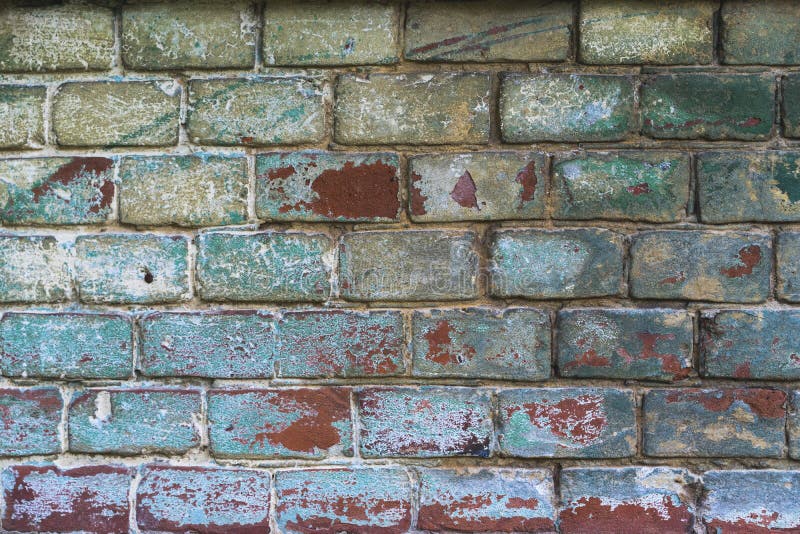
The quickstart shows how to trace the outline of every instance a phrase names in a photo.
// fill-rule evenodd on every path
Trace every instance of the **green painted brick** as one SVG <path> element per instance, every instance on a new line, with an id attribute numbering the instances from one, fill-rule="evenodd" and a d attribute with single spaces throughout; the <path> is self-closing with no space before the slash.
<path id="1" fill-rule="evenodd" d="M 722 61 L 727 64 L 764 64 L 771 65 L 796 64 L 800 62 L 800 7 L 794 0 L 729 0 L 722 3 L 721 14 L 721 29 Z"/>
<path id="2" fill-rule="evenodd" d="M 305 78 L 253 78 L 193 80 L 189 84 L 189 104 L 187 122 L 188 135 L 194 143 L 213 145 L 267 145 L 313 143 L 320 141 L 325 133 L 325 112 L 324 101 L 326 89 L 315 81 Z"/>
<path id="3" fill-rule="evenodd" d="M 197 2 L 185 0 L 167 3 L 149 2 L 129 3 L 122 8 L 122 59 L 126 67 L 149 70 L 159 70 L 179 68 L 252 68 L 255 62 L 255 50 L 259 23 L 254 3 L 249 0 L 229 0 L 222 9 L 219 3 L 207 0 Z"/>
<path id="4" fill-rule="evenodd" d="M 789 74 L 784 77 L 782 83 L 783 103 L 782 118 L 785 137 L 797 138 L 800 137 L 800 74 Z"/>
<path id="5" fill-rule="evenodd" d="M 53 237 L 37 235 L 31 236 L 0 234 L 0 298 L 0 302 L 29 302 L 34 303 L 59 302 L 67 300 L 71 294 L 71 283 L 68 262 L 68 245 L 60 243 Z"/>
<path id="6" fill-rule="evenodd" d="M 595 64 L 710 64 L 713 56 L 713 19 L 717 6 L 716 2 L 701 0 L 688 1 L 682 0 L 663 2 L 643 2 L 639 0 L 583 0 L 580 7 L 580 37 L 578 53 L 581 62 Z"/>
<path id="7" fill-rule="evenodd" d="M 475 61 L 564 61 L 569 55 L 573 9 L 571 3 L 566 1 L 546 2 L 541 1 L 523 2 L 512 0 L 494 0 L 490 2 L 449 2 L 411 3 L 407 11 L 405 30 L 405 58 L 417 61 L 446 62 Z"/>
<path id="8" fill-rule="evenodd" d="M 644 134 L 657 139 L 760 140 L 768 138 L 772 132 L 775 115 L 774 95 L 775 91 L 775 76 L 771 74 L 676 74 L 655 76 L 643 82 L 641 102 Z"/>
<path id="9" fill-rule="evenodd" d="M 84 235 L 77 237 L 75 246 L 76 262 L 75 277 L 80 300 L 86 303 L 117 303 L 140 304 L 177 302 L 187 300 L 191 297 L 188 267 L 188 239 L 182 236 L 143 234 L 119 234 Z"/>
<path id="10" fill-rule="evenodd" d="M 16 389 L 8 388 L 0 389 L 0 424 L 3 428 L 0 438 L 0 456 L 23 456 L 35 454 L 56 454 L 61 452 L 60 433 L 61 414 L 63 405 L 63 400 L 58 389 L 53 386 L 27 389 Z"/>
<path id="11" fill-rule="evenodd" d="M 235 224 L 247 221 L 247 195 L 248 179 L 246 158 L 238 156 L 219 156 L 207 154 L 197 154 L 190 156 L 144 156 L 122 157 L 120 164 L 119 218 L 121 223 L 145 226 L 170 225 L 187 226 L 205 226 Z"/>
<path id="12" fill-rule="evenodd" d="M 54 98 L 52 111 L 53 129 L 58 144 L 64 146 L 162 146 L 175 145 L 178 141 L 180 86 L 172 80 L 100 82 L 72 82 L 61 85 Z"/>
<path id="13" fill-rule="evenodd" d="M 593 141 L 618 141 L 628 136 L 635 124 L 633 79 L 629 76 L 609 75 L 547 74 L 533 74 L 512 73 L 501 76 L 500 119 L 502 137 L 508 143 L 524 143 L 538 141 L 561 141 L 570 142 Z"/>
<path id="14" fill-rule="evenodd" d="M 29 313 L 7 312 L 0 321 L 0 366 L 3 376 L 30 378 L 79 379 L 92 378 L 126 378 L 132 376 L 133 350 L 132 320 L 127 315 L 108 313 L 75 313 L 69 312 L 47 313 Z"/>
<path id="15" fill-rule="evenodd" d="M 690 168 L 688 154 L 669 152 L 601 152 L 559 155 L 553 163 L 555 218 L 583 220 L 596 219 L 619 219 L 658 222 L 674 222 L 685 216 L 689 195 L 689 184 Z"/>
<path id="16" fill-rule="evenodd" d="M 487 73 L 417 73 L 413 74 L 373 74 L 365 78 L 352 75 L 340 75 L 336 90 L 336 102 L 334 108 L 336 141 L 343 144 L 428 144 L 487 143 L 489 134 L 489 119 L 490 79 Z"/>
<path id="17" fill-rule="evenodd" d="M 22 149 L 41 148 L 45 141 L 44 126 L 44 109 L 46 97 L 46 88 L 41 86 L 0 85 L 0 121 L 4 126 L 0 131 L 0 149 Z"/>
<path id="18" fill-rule="evenodd" d="M 29 72 L 64 70 L 98 70 L 111 68 L 114 56 L 114 18 L 112 9 L 88 3 L 66 3 L 62 5 L 53 5 L 45 7 L 4 7 L 0 12 L 0 71 Z"/>
<path id="19" fill-rule="evenodd" d="M 262 54 L 267 65 L 325 65 L 393 64 L 397 62 L 399 15 L 398 4 L 358 0 L 348 2 L 342 1 L 304 3 L 301 10 L 296 3 L 289 0 L 269 0 L 264 7 L 264 32 Z"/>
<path id="20" fill-rule="evenodd" d="M 790 302 L 800 302 L 800 232 L 785 231 L 778 234 L 777 242 L 777 252 L 776 257 L 777 265 L 776 269 L 777 273 L 776 291 L 778 298 Z"/>
<path id="21" fill-rule="evenodd" d="M 216 231 L 201 234 L 198 239 L 197 275 L 200 295 L 204 300 L 219 301 L 325 301 L 330 293 L 330 276 L 333 259 L 332 242 L 325 234 L 262 232 L 257 233 Z"/>

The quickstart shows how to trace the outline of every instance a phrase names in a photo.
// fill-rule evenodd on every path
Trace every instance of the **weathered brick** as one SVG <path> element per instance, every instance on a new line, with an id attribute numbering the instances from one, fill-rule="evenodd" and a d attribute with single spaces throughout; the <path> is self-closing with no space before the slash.
<path id="1" fill-rule="evenodd" d="M 146 531 L 171 532 L 180 533 L 188 531 L 202 533 L 250 534 L 258 531 L 269 532 L 270 476 L 268 472 L 248 469 L 222 469 L 218 468 L 173 466 L 153 464 L 144 466 L 136 495 L 136 515 L 139 528 Z"/>
<path id="2" fill-rule="evenodd" d="M 259 24 L 254 3 L 249 0 L 230 0 L 222 10 L 217 2 L 209 1 L 194 2 L 182 0 L 176 2 L 164 3 L 143 2 L 125 5 L 122 11 L 122 57 L 125 67 L 158 70 L 181 68 L 250 68 L 254 65 L 257 30 Z"/>
<path id="3" fill-rule="evenodd" d="M 139 367 L 144 375 L 162 377 L 179 376 L 221 378 L 272 378 L 275 352 L 274 332 L 269 316 L 257 312 L 228 310 L 219 312 L 149 313 L 140 319 L 140 352 Z"/>
<path id="4" fill-rule="evenodd" d="M 45 142 L 44 123 L 44 108 L 46 97 L 46 87 L 40 86 L 0 85 L 0 121 L 4 126 L 0 131 L 0 149 L 20 149 L 41 148 Z"/>
<path id="5" fill-rule="evenodd" d="M 202 154 L 189 156 L 135 156 L 122 158 L 120 165 L 119 217 L 122 224 L 147 225 L 211 226 L 242 223 L 247 220 L 247 162 L 244 157 Z"/>
<path id="6" fill-rule="evenodd" d="M 789 397 L 788 413 L 787 422 L 788 441 L 789 451 L 789 457 L 793 459 L 800 459 L 800 391 L 791 391 Z"/>
<path id="7" fill-rule="evenodd" d="M 616 534 L 625 529 L 651 533 L 688 533 L 693 532 L 695 510 L 693 485 L 698 481 L 686 470 L 666 467 L 625 467 L 621 468 L 567 468 L 560 472 L 560 487 L 564 504 L 559 514 L 560 532 L 567 533 L 590 532 L 597 534 Z"/>
<path id="8" fill-rule="evenodd" d="M 408 8 L 405 29 L 405 56 L 411 60 L 447 62 L 474 61 L 564 61 L 569 55 L 572 20 L 572 4 L 565 1 L 541 3 L 518 2 L 510 0 L 496 0 L 489 3 L 450 2 L 412 3 Z"/>
<path id="9" fill-rule="evenodd" d="M 580 7 L 580 36 L 578 53 L 581 62 L 594 64 L 710 64 L 713 56 L 713 18 L 718 4 L 711 1 L 643 2 L 635 0 L 616 1 L 604 0 L 583 0 Z"/>
<path id="10" fill-rule="evenodd" d="M 208 395 L 209 414 L 208 419 L 211 450 L 215 456 L 232 458 L 310 458 L 319 459 L 331 456 L 352 456 L 352 427 L 349 388 L 327 387 L 317 388 L 247 390 L 211 390 Z"/>
<path id="11" fill-rule="evenodd" d="M 663 309 L 611 309 L 594 308 L 563 310 L 558 313 L 558 365 L 561 376 L 588 378 L 634 379 L 668 381 L 679 380 L 690 376 L 692 365 L 693 324 L 690 313 Z"/>
<path id="12" fill-rule="evenodd" d="M 702 520 L 708 532 L 737 534 L 783 532 L 791 532 L 800 530 L 800 511 L 797 506 L 800 501 L 800 471 L 754 470 L 727 470 L 723 471 L 706 471 L 703 476 L 705 495 L 703 502 Z"/>
<path id="13" fill-rule="evenodd" d="M 796 138 L 800 137 L 800 74 L 787 74 L 783 79 L 782 83 L 783 107 L 782 111 L 783 115 L 782 119 L 784 131 L 784 136 L 792 138 Z"/>
<path id="14" fill-rule="evenodd" d="M 779 457 L 785 455 L 785 412 L 786 394 L 781 390 L 752 388 L 732 389 L 699 389 L 651 390 L 645 394 L 643 402 L 644 421 L 643 425 L 644 451 L 647 456 Z"/>
<path id="15" fill-rule="evenodd" d="M 526 143 L 538 141 L 558 141 L 573 142 L 596 141 L 617 141 L 626 138 L 635 124 L 633 108 L 633 79 L 628 76 L 602 75 L 508 73 L 502 76 L 500 103 L 500 123 L 503 140 L 512 143 Z"/>
<path id="16" fill-rule="evenodd" d="M 555 532 L 555 515 L 553 475 L 549 469 L 492 469 L 459 470 L 443 469 L 423 469 L 419 471 L 420 487 L 420 500 L 418 527 L 425 531 L 492 532 Z"/>
<path id="17" fill-rule="evenodd" d="M 644 231 L 635 235 L 631 249 L 630 286 L 631 295 L 636 298 L 657 299 L 677 299 L 737 302 L 761 302 L 769 295 L 772 258 L 771 236 L 757 233 L 731 232 L 725 234 L 706 231 Z"/>
<path id="18" fill-rule="evenodd" d="M 114 161 L 108 158 L 94 157 L 67 157 L 0 160 L 0 220 L 8 225 L 26 224 L 30 225 L 69 224 L 96 224 L 106 222 L 112 212 L 115 192 L 114 175 Z"/>
<path id="19" fill-rule="evenodd" d="M 399 188 L 399 157 L 392 153 L 352 153 L 308 151 L 261 154 L 256 157 L 255 208 L 259 219 L 274 220 L 331 221 L 343 222 L 380 221 L 398 221 L 400 209 Z"/>
<path id="20" fill-rule="evenodd" d="M 53 130 L 58 144 L 64 146 L 160 146 L 175 145 L 178 141 L 180 86 L 172 80 L 156 80 L 152 81 L 100 82 L 72 82 L 61 85 L 54 97 L 52 111 Z"/>
<path id="21" fill-rule="evenodd" d="M 60 302 L 68 299 L 71 292 L 67 253 L 68 245 L 59 243 L 53 236 L 38 236 L 0 234 L 0 302 Z"/>
<path id="22" fill-rule="evenodd" d="M 430 154 L 415 156 L 409 159 L 409 207 L 412 219 L 418 222 L 445 221 L 545 218 L 545 190 L 544 155 L 539 153 L 508 152 L 504 151 L 454 154 Z"/>
<path id="23" fill-rule="evenodd" d="M 498 393 L 498 409 L 497 436 L 501 454 L 506 456 L 564 458 L 619 458 L 633 455 L 636 448 L 635 410 L 633 393 L 629 390 L 605 388 L 541 388 L 504 390 Z"/>
<path id="24" fill-rule="evenodd" d="M 491 452 L 492 419 L 489 393 L 480 389 L 449 386 L 425 386 L 418 388 L 405 387 L 387 388 L 367 388 L 358 393 L 358 410 L 360 421 L 360 450 L 363 457 L 431 457 L 468 456 L 489 457 Z"/>
<path id="25" fill-rule="evenodd" d="M 336 89 L 335 118 L 335 140 L 343 144 L 436 144 L 487 143 L 489 134 L 489 120 L 490 76 L 485 73 L 415 73 L 411 74 L 372 74 L 365 78 L 348 75 L 340 75 Z"/>
<path id="26" fill-rule="evenodd" d="M 5 505 L 3 528 L 8 531 L 35 532 L 81 532 L 89 534 L 124 534 L 129 532 L 129 509 L 128 494 L 132 472 L 128 467 L 110 465 L 88 465 L 64 470 L 52 465 L 16 465 L 5 469 L 2 474 Z"/>
<path id="27" fill-rule="evenodd" d="M 126 378 L 132 376 L 133 348 L 133 337 L 131 319 L 126 315 L 111 313 L 75 313 L 69 312 L 47 313 L 31 313 L 5 312 L 0 320 L 0 368 L 5 377 L 78 379 L 87 378 Z"/>
<path id="28" fill-rule="evenodd" d="M 800 379 L 800 346 L 796 334 L 800 329 L 800 315 L 791 310 L 747 309 L 743 310 L 720 310 L 703 312 L 700 323 L 700 349 L 705 376 L 750 379 L 774 379 L 779 380 Z"/>
<path id="29" fill-rule="evenodd" d="M 775 116 L 774 94 L 775 90 L 775 76 L 770 74 L 728 74 L 684 73 L 654 76 L 643 83 L 641 100 L 644 134 L 654 138 L 723 140 L 727 139 L 750 140 L 760 140 L 768 138 L 772 133 Z"/>
<path id="30" fill-rule="evenodd" d="M 5 6 L 0 13 L 0 70 L 16 72 L 26 71 L 35 72 L 61 70 L 98 70 L 111 68 L 114 56 L 114 17 L 111 9 L 97 5 L 78 3 L 66 3 L 62 5 L 39 4 L 47 7 Z"/>
<path id="31" fill-rule="evenodd" d="M 504 230 L 495 232 L 490 244 L 490 291 L 492 295 L 502 297 L 519 296 L 533 298 L 577 298 L 620 294 L 622 290 L 622 235 L 603 229 L 570 229 L 552 230 L 525 229 L 521 230 Z"/>
<path id="32" fill-rule="evenodd" d="M 154 452 L 162 454 L 176 454 L 183 453 L 200 444 L 201 396 L 199 390 L 185 390 L 161 388 L 95 389 L 78 392 L 74 395 L 69 408 L 69 450 L 73 452 L 133 455 Z"/>
<path id="33" fill-rule="evenodd" d="M 332 242 L 325 234 L 314 234 L 263 232 L 256 233 L 234 232 L 209 232 L 199 235 L 198 242 L 197 274 L 200 294 L 204 300 L 229 301 L 323 301 L 329 296 L 330 284 Z"/>
<path id="34" fill-rule="evenodd" d="M 189 137 L 194 143 L 214 145 L 263 145 L 313 143 L 321 140 L 325 133 L 324 89 L 317 83 L 305 78 L 239 78 L 230 79 L 192 80 L 189 84 L 189 100 L 187 127 Z"/>
<path id="35" fill-rule="evenodd" d="M 399 232 L 375 231 L 345 234 L 341 239 L 339 261 L 340 285 L 341 294 L 345 299 L 359 301 L 402 300 L 459 300 L 477 297 L 478 258 L 476 248 L 476 235 L 472 232 L 452 232 L 436 230 L 420 230 Z"/>
<path id="36" fill-rule="evenodd" d="M 488 378 L 511 380 L 542 380 L 550 377 L 551 362 L 550 321 L 548 313 L 542 310 L 521 308 L 508 308 L 501 310 L 481 308 L 414 311 L 412 318 L 412 329 L 413 375 L 431 378 L 445 377 Z"/>
<path id="37" fill-rule="evenodd" d="M 0 456 L 23 456 L 37 454 L 56 454 L 61 452 L 60 431 L 61 416 L 63 401 L 59 390 L 53 386 L 27 389 L 0 389 L 0 421 L 3 431 L 0 435 Z"/>
<path id="38" fill-rule="evenodd" d="M 120 234 L 85 235 L 77 237 L 75 247 L 77 259 L 76 279 L 80 301 L 88 303 L 132 303 L 139 304 L 177 302 L 187 300 L 191 295 L 188 268 L 188 239 L 182 236 L 146 234 Z"/>
<path id="39" fill-rule="evenodd" d="M 266 65 L 324 65 L 394 64 L 399 60 L 397 56 L 399 16 L 398 6 L 392 3 L 377 3 L 361 1 L 351 2 L 314 3 L 306 9 L 299 9 L 297 4 L 289 0 L 268 0 L 264 10 L 263 55 Z"/>
<path id="40" fill-rule="evenodd" d="M 402 534 L 408 531 L 411 525 L 411 484 L 407 473 L 402 468 L 357 467 L 353 468 L 311 469 L 277 472 L 275 481 L 277 506 L 276 511 L 276 523 L 285 534 L 306 534 L 310 532 L 346 532 L 350 534 Z"/>
<path id="41" fill-rule="evenodd" d="M 778 297 L 783 300 L 790 302 L 800 302 L 800 232 L 780 232 L 778 236 L 776 245 L 777 249 L 776 258 L 777 265 L 776 267 L 777 275 L 776 292 Z"/>
<path id="42" fill-rule="evenodd" d="M 689 184 L 690 168 L 688 155 L 671 152 L 626 152 L 601 153 L 600 152 L 571 154 L 558 157 L 553 164 L 554 185 L 555 218 L 584 220 L 593 219 L 622 219 L 655 222 L 675 222 L 685 216 L 689 195 Z"/>
<path id="43" fill-rule="evenodd" d="M 278 361 L 278 376 L 291 378 L 391 376 L 401 374 L 405 368 L 403 357 L 405 344 L 402 315 L 396 311 L 378 311 L 362 312 L 346 310 L 313 310 L 311 311 L 284 312 L 277 324 L 276 357 Z"/>
<path id="44" fill-rule="evenodd" d="M 775 65 L 800 63 L 800 10 L 796 2 L 789 0 L 729 0 L 721 4 L 721 54 L 723 62 L 727 64 L 762 64 Z"/>

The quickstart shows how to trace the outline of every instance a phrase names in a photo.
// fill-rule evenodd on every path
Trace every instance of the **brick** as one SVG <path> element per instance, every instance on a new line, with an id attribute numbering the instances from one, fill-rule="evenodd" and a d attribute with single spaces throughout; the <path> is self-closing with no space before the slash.
<path id="1" fill-rule="evenodd" d="M 755 233 L 731 232 L 724 234 L 707 231 L 686 231 L 676 230 L 643 232 L 635 235 L 631 246 L 630 291 L 633 298 L 702 300 L 716 302 L 761 302 L 769 295 L 772 258 L 771 239 L 769 235 Z"/>
<path id="2" fill-rule="evenodd" d="M 412 219 L 416 222 L 545 218 L 545 187 L 544 154 L 507 151 L 453 154 L 430 154 L 414 156 L 409 159 L 409 208 Z"/>
<path id="3" fill-rule="evenodd" d="M 40 86 L 0 85 L 0 120 L 5 126 L 0 131 L 0 149 L 25 149 L 42 148 L 45 142 L 44 123 L 44 109 L 46 98 L 46 87 Z"/>
<path id="4" fill-rule="evenodd" d="M 687 378 L 692 370 L 693 325 L 691 316 L 688 312 L 663 309 L 615 309 L 587 308 L 583 309 L 562 310 L 558 313 L 557 358 L 560 375 L 568 377 L 654 380 L 667 382 Z"/>
<path id="5" fill-rule="evenodd" d="M 430 3 L 412 3 L 407 10 L 405 33 L 405 58 L 417 61 L 450 62 L 475 61 L 565 61 L 569 55 L 572 20 L 572 6 L 569 2 L 523 3 L 506 0 L 501 0 L 483 4 L 438 2 Z"/>
<path id="6" fill-rule="evenodd" d="M 789 400 L 787 422 L 787 434 L 789 450 L 789 457 L 793 459 L 800 459 L 800 391 L 791 391 L 789 394 Z"/>
<path id="7" fill-rule="evenodd" d="M 125 303 L 140 304 L 177 302 L 188 300 L 191 294 L 188 270 L 188 240 L 184 236 L 145 234 L 120 234 L 85 235 L 77 237 L 75 247 L 77 259 L 76 280 L 80 301 L 87 303 Z"/>
<path id="8" fill-rule="evenodd" d="M 782 81 L 783 107 L 783 119 L 784 136 L 792 138 L 796 138 L 800 137 L 800 75 L 796 74 L 787 74 Z"/>
<path id="9" fill-rule="evenodd" d="M 564 505 L 559 514 L 560 531 L 565 533 L 592 532 L 598 534 L 616 534 L 627 525 L 639 532 L 666 533 L 693 533 L 695 510 L 694 484 L 698 481 L 686 470 L 666 467 L 626 467 L 622 468 L 566 468 L 560 472 L 560 487 Z"/>
<path id="10" fill-rule="evenodd" d="M 490 78 L 487 73 L 415 73 L 411 74 L 372 74 L 365 78 L 341 74 L 336 90 L 335 114 L 335 139 L 337 143 L 366 145 L 377 144 L 475 144 L 489 142 L 489 118 Z"/>
<path id="11" fill-rule="evenodd" d="M 762 152 L 713 152 L 700 154 L 697 161 L 698 195 L 701 220 L 708 223 L 721 223 L 751 221 L 780 222 L 800 220 L 800 204 L 796 204 L 800 197 L 799 177 L 800 153 L 779 151 Z"/>
<path id="12" fill-rule="evenodd" d="M 612 295 L 618 295 L 622 290 L 622 235 L 603 229 L 567 229 L 553 230 L 524 229 L 495 231 L 490 242 L 490 293 L 495 296 L 506 297 L 516 296 L 541 299 L 558 298 L 577 298 Z"/>
<path id="13" fill-rule="evenodd" d="M 213 378 L 271 378 L 273 374 L 273 362 L 275 354 L 274 330 L 269 316 L 259 312 L 226 310 L 217 312 L 149 313 L 140 318 L 139 367 L 145 376 L 162 377 L 179 376 Z"/>
<path id="14" fill-rule="evenodd" d="M 5 312 L 0 320 L 0 367 L 3 376 L 28 378 L 81 379 L 88 378 L 127 378 L 132 375 L 133 351 L 133 336 L 131 319 L 126 315 L 114 313 L 76 313 L 70 312 L 34 313 Z"/>
<path id="15" fill-rule="evenodd" d="M 68 245 L 60 243 L 52 236 L 0 234 L 0 273 L 0 302 L 28 302 L 35 303 L 58 302 L 67 300 L 72 292 L 68 265 Z"/>
<path id="16" fill-rule="evenodd" d="M 7 225 L 37 225 L 100 224 L 107 221 L 112 213 L 115 194 L 114 161 L 108 158 L 94 157 L 67 157 L 0 160 L 0 220 Z"/>
<path id="17" fill-rule="evenodd" d="M 398 6 L 391 3 L 384 4 L 360 1 L 352 2 L 315 3 L 306 9 L 298 9 L 297 4 L 287 0 L 269 0 L 264 8 L 264 33 L 262 54 L 267 65 L 319 65 L 323 66 L 373 64 L 393 64 L 398 62 L 397 58 L 399 15 Z"/>
<path id="18" fill-rule="evenodd" d="M 260 78 L 193 80 L 189 82 L 189 103 L 187 121 L 187 129 L 190 139 L 195 143 L 213 145 L 264 145 L 314 143 L 319 142 L 325 134 L 324 90 L 317 82 L 304 78 Z"/>
<path id="19" fill-rule="evenodd" d="M 199 390 L 185 390 L 161 388 L 97 389 L 79 391 L 74 395 L 69 408 L 69 451 L 80 453 L 110 453 L 124 455 L 135 455 L 148 453 L 171 454 L 180 454 L 200 445 L 199 427 L 201 419 L 201 394 Z"/>
<path id="20" fill-rule="evenodd" d="M 635 408 L 633 392 L 628 390 L 605 388 L 541 388 L 504 390 L 497 394 L 498 404 L 497 439 L 502 455 L 529 458 L 541 457 L 550 458 L 618 458 L 632 456 L 636 451 Z"/>
<path id="21" fill-rule="evenodd" d="M 510 143 L 526 143 L 540 141 L 582 142 L 587 141 L 619 141 L 627 137 L 635 124 L 633 108 L 634 92 L 632 78 L 628 76 L 600 75 L 507 73 L 501 77 L 501 92 L 499 104 L 500 126 L 503 140 Z"/>
<path id="22" fill-rule="evenodd" d="M 0 424 L 3 428 L 3 432 L 0 436 L 0 456 L 22 456 L 38 454 L 57 454 L 61 452 L 60 431 L 61 416 L 63 401 L 59 390 L 54 387 L 41 387 L 43 388 L 20 389 L 0 388 Z"/>
<path id="23" fill-rule="evenodd" d="M 800 471 L 759 470 L 726 470 L 724 471 L 707 471 L 703 477 L 705 496 L 703 504 L 702 522 L 710 532 L 729 533 L 747 533 L 790 532 L 800 529 L 800 511 L 797 504 L 800 499 Z"/>
<path id="24" fill-rule="evenodd" d="M 112 66 L 114 55 L 114 15 L 111 9 L 97 5 L 75 3 L 42 7 L 5 7 L 0 15 L 0 71 L 13 72 L 37 72 L 61 70 L 97 70 L 108 69 Z"/>
<path id="25" fill-rule="evenodd" d="M 780 457 L 785 455 L 785 412 L 786 394 L 780 390 L 753 388 L 719 389 L 652 390 L 645 393 L 643 403 L 644 422 L 643 426 L 644 452 L 647 456 L 666 457 L 737 457 L 741 456 L 760 457 Z"/>
<path id="26" fill-rule="evenodd" d="M 230 534 L 249 534 L 259 529 L 264 532 L 269 532 L 270 478 L 269 472 L 246 469 L 222 469 L 218 468 L 171 466 L 152 464 L 144 467 L 136 495 L 136 515 L 139 528 L 146 531 L 170 532 L 181 533 L 189 531 L 206 533 L 223 532 Z"/>
<path id="27" fill-rule="evenodd" d="M 320 459 L 332 456 L 352 456 L 352 427 L 349 388 L 328 387 L 316 388 L 252 390 L 211 390 L 208 396 L 210 448 L 215 456 L 226 458 L 302 458 Z"/>
<path id="28" fill-rule="evenodd" d="M 478 258 L 476 248 L 476 235 L 472 232 L 452 232 L 436 230 L 420 230 L 399 232 L 377 231 L 349 233 L 342 237 L 339 256 L 340 290 L 344 299 L 357 301 L 404 300 L 461 300 L 477 297 Z"/>
<path id="29" fill-rule="evenodd" d="M 790 302 L 800 302 L 800 261 L 800 232 L 780 232 L 778 236 L 776 244 L 777 249 L 776 258 L 777 266 L 776 268 L 777 272 L 776 291 L 778 298 Z"/>
<path id="30" fill-rule="evenodd" d="M 121 223 L 143 226 L 171 225 L 186 226 L 209 226 L 244 223 L 247 219 L 247 192 L 248 182 L 246 157 L 202 154 L 189 156 L 138 156 L 122 158 L 120 165 L 119 217 Z"/>
<path id="31" fill-rule="evenodd" d="M 283 221 L 389 222 L 398 220 L 400 211 L 399 176 L 399 157 L 393 153 L 352 153 L 309 151 L 281 152 L 258 155 L 256 159 L 255 207 L 257 216 L 261 219 Z"/>
<path id="32" fill-rule="evenodd" d="M 54 97 L 52 111 L 53 130 L 58 144 L 64 146 L 162 146 L 175 145 L 178 141 L 180 86 L 172 80 L 156 80 L 152 81 L 106 82 L 75 82 L 62 84 Z"/>
<path id="33" fill-rule="evenodd" d="M 558 157 L 553 164 L 555 210 L 554 217 L 560 219 L 586 220 L 593 219 L 618 219 L 655 222 L 677 222 L 685 216 L 689 197 L 689 185 L 690 167 L 688 155 L 672 152 L 600 152 L 571 154 Z"/>
<path id="34" fill-rule="evenodd" d="M 221 301 L 323 301 L 329 296 L 332 255 L 332 242 L 325 234 L 316 234 L 264 232 L 255 233 L 235 232 L 210 232 L 199 235 L 198 241 L 197 273 L 200 295 L 204 300 Z"/>
<path id="35" fill-rule="evenodd" d="M 423 469 L 419 470 L 420 488 L 420 505 L 418 517 L 418 527 L 426 531 L 493 532 L 555 532 L 555 517 L 553 473 L 546 469 L 518 469 L 486 468 L 465 470 L 445 469 Z"/>
<path id="36" fill-rule="evenodd" d="M 687 74 L 655 75 L 643 83 L 641 101 L 643 124 L 642 134 L 658 139 L 755 140 L 767 139 L 772 133 L 775 116 L 774 103 L 775 81 L 774 74 Z"/>
<path id="37" fill-rule="evenodd" d="M 760 64 L 775 65 L 800 63 L 800 22 L 800 10 L 795 2 L 788 0 L 753 1 L 733 0 L 722 3 L 721 11 L 721 54 L 723 62 L 727 64 Z"/>
<path id="38" fill-rule="evenodd" d="M 358 411 L 360 422 L 360 450 L 363 457 L 415 457 L 420 458 L 462 456 L 488 457 L 491 453 L 492 418 L 489 392 L 480 389 L 451 386 L 425 386 L 417 388 L 406 387 L 384 388 L 366 388 L 358 394 Z"/>
<path id="39" fill-rule="evenodd" d="M 396 311 L 376 311 L 362 312 L 347 310 L 312 310 L 283 313 L 276 326 L 278 332 L 276 351 L 278 362 L 278 376 L 282 378 L 357 377 L 396 376 L 405 371 L 404 354 L 405 341 L 402 315 Z"/>
<path id="40" fill-rule="evenodd" d="M 128 493 L 132 474 L 130 468 L 114 465 L 90 465 L 66 469 L 50 465 L 16 465 L 4 469 L 2 476 L 2 482 L 6 506 L 3 521 L 3 530 L 29 532 L 83 532 L 89 534 L 123 534 L 128 532 L 129 518 Z"/>
<path id="41" fill-rule="evenodd" d="M 276 521 L 281 532 L 288 534 L 305 534 L 311 532 L 346 532 L 350 534 L 401 534 L 407 532 L 411 525 L 411 484 L 407 474 L 402 468 L 370 467 L 356 467 L 352 468 L 311 469 L 276 472 L 275 483 L 277 500 Z"/>
<path id="42" fill-rule="evenodd" d="M 183 1 L 164 4 L 145 2 L 125 5 L 122 11 L 122 59 L 126 67 L 137 69 L 156 70 L 183 68 L 252 68 L 255 60 L 255 49 L 259 22 L 253 2 L 246 0 L 231 0 L 222 10 L 214 1 L 191 2 Z"/>
<path id="43" fill-rule="evenodd" d="M 700 321 L 700 352 L 702 357 L 704 376 L 734 378 L 787 380 L 800 378 L 800 345 L 795 337 L 800 325 L 800 315 L 791 310 L 745 309 L 704 311 Z"/>
<path id="44" fill-rule="evenodd" d="M 626 0 L 622 2 L 613 2 L 606 0 L 590 0 L 581 2 L 580 13 L 580 36 L 578 54 L 581 62 L 592 64 L 710 64 L 713 56 L 713 18 L 718 5 L 711 1 L 683 1 L 663 3 L 645 3 L 634 0 Z"/>
<path id="45" fill-rule="evenodd" d="M 412 335 L 413 375 L 430 378 L 450 377 L 515 380 L 541 380 L 549 378 L 551 364 L 550 321 L 548 313 L 541 310 L 521 308 L 508 308 L 501 310 L 483 308 L 414 311 L 412 318 Z"/>

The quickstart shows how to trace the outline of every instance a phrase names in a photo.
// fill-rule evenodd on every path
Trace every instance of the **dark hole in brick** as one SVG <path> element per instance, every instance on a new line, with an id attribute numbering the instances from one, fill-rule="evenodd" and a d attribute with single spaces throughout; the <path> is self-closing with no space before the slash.
<path id="1" fill-rule="evenodd" d="M 153 274 L 148 270 L 150 269 L 145 268 L 144 271 L 144 276 L 143 278 L 146 283 L 149 284 L 153 282 L 154 278 Z"/>

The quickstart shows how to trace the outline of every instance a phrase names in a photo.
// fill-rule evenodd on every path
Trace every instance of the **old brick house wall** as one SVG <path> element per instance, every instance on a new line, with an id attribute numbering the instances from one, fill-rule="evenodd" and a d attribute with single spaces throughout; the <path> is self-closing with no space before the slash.
<path id="1" fill-rule="evenodd" d="M 800 310 L 800 4 L 792 1 L 374 2 L 109 2 L 5 2 L 0 7 L 0 456 L 3 532 L 439 532 L 800 532 Z"/>

